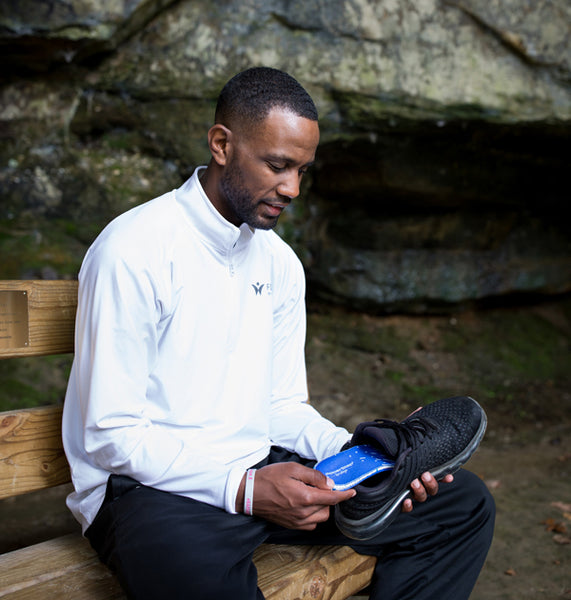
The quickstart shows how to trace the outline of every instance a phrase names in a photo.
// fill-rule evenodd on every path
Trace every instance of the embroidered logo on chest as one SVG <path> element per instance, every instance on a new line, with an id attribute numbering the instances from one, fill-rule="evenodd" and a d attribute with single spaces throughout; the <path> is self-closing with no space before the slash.
<path id="1" fill-rule="evenodd" d="M 257 282 L 251 284 L 256 296 L 269 295 L 267 296 L 271 295 L 272 291 L 271 283 L 263 283 Z"/>

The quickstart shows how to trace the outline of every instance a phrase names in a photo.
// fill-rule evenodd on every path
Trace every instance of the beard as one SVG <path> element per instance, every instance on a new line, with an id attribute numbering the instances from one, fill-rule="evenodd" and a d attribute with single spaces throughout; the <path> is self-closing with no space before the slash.
<path id="1" fill-rule="evenodd" d="M 228 209 L 233 213 L 234 217 L 233 222 L 241 224 L 246 223 L 250 228 L 268 230 L 274 228 L 280 216 L 272 217 L 259 214 L 261 201 L 256 202 L 253 198 L 244 181 L 240 170 L 232 161 L 225 170 L 221 179 L 221 189 L 224 195 Z"/>

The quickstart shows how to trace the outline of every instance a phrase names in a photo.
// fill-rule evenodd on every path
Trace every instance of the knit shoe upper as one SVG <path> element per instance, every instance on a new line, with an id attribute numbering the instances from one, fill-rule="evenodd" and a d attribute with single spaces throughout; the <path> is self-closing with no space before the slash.
<path id="1" fill-rule="evenodd" d="M 420 409 L 401 422 L 382 419 L 358 425 L 348 446 L 367 444 L 377 448 L 389 458 L 396 462 L 392 471 L 378 475 L 364 481 L 355 487 L 356 496 L 335 506 L 335 517 L 337 525 L 341 532 L 354 539 L 362 540 L 371 538 L 387 527 L 398 514 L 403 500 L 411 493 L 410 483 L 428 470 L 437 480 L 459 469 L 476 450 L 484 434 L 487 422 L 485 412 L 475 400 L 469 397 L 454 397 L 439 400 Z"/>

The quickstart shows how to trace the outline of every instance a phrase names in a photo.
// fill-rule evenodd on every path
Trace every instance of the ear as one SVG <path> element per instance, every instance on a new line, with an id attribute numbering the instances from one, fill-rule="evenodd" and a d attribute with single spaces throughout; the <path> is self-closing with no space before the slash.
<path id="1" fill-rule="evenodd" d="M 208 132 L 208 142 L 211 154 L 216 163 L 221 166 L 225 166 L 230 152 L 231 144 L 232 132 L 222 124 L 215 124 Z"/>

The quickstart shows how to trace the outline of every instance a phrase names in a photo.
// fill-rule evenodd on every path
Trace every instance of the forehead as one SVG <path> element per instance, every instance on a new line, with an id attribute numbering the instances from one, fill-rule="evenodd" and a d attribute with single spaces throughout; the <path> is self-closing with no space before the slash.
<path id="1" fill-rule="evenodd" d="M 261 151 L 284 156 L 304 162 L 313 160 L 319 140 L 319 127 L 317 122 L 298 115 L 289 110 L 280 108 L 274 108 L 268 114 L 266 118 L 249 133 L 248 138 Z"/>

